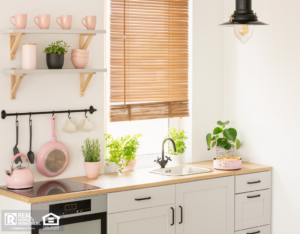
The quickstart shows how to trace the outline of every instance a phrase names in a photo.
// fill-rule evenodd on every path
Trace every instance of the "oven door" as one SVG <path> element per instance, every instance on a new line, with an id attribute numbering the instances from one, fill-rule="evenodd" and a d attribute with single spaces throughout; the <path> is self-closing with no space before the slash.
<path id="1" fill-rule="evenodd" d="M 89 215 L 72 217 L 70 218 L 61 218 L 58 226 L 52 226 L 51 229 L 45 229 L 43 225 L 33 226 L 32 227 L 32 234 L 88 234 L 107 234 L 107 214 L 106 212 L 104 213 L 98 213 Z"/>

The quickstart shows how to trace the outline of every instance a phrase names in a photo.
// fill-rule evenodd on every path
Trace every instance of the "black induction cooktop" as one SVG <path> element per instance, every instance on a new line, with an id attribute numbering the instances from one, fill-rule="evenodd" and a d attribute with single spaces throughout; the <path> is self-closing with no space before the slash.
<path id="1" fill-rule="evenodd" d="M 0 187 L 0 189 L 2 189 L 15 193 L 28 197 L 32 198 L 45 196 L 62 194 L 76 192 L 94 190 L 102 189 L 99 187 L 95 186 L 70 180 L 64 179 L 66 180 L 60 180 L 41 182 L 34 183 L 33 188 L 29 189 L 19 190 L 12 190 L 7 188 L 6 186 Z"/>

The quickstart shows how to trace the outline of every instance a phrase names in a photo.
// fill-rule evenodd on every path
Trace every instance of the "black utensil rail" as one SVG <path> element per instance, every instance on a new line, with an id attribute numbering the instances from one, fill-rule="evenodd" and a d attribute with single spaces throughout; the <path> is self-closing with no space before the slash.
<path id="1" fill-rule="evenodd" d="M 11 116 L 15 116 L 30 115 L 38 115 L 49 114 L 56 115 L 54 114 L 69 113 L 69 114 L 71 113 L 86 112 L 84 113 L 90 112 L 88 113 L 92 114 L 98 110 L 93 107 L 91 105 L 89 109 L 73 110 L 55 111 L 38 112 L 33 112 L 15 113 L 6 113 L 5 109 L 4 111 L 3 109 L 1 113 L 1 118 L 4 119 L 7 117 Z"/>

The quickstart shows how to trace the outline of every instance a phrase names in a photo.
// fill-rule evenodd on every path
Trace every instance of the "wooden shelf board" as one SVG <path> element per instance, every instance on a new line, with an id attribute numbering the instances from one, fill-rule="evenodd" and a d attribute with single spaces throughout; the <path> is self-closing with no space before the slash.
<path id="1" fill-rule="evenodd" d="M 106 32 L 106 30 L 95 30 L 73 29 L 69 30 L 55 29 L 2 29 L 1 31 L 0 29 L 0 33 L 7 34 L 17 33 L 32 34 L 105 34 Z"/>
<path id="2" fill-rule="evenodd" d="M 103 72 L 107 72 L 107 70 L 106 68 L 98 69 L 87 68 L 85 69 L 45 69 L 27 70 L 17 69 L 11 70 L 13 69 L 6 69 L 2 70 L 2 73 L 7 74 L 50 74 L 69 73 L 90 73 Z"/>

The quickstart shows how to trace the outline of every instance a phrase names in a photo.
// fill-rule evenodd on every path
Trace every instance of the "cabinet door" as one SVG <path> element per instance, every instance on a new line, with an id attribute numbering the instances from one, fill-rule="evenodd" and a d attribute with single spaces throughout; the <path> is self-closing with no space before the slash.
<path id="1" fill-rule="evenodd" d="M 176 185 L 176 209 L 177 213 L 176 224 L 176 234 L 234 234 L 234 176 L 221 178 L 205 180 L 201 181 L 185 183 Z"/>
<path id="2" fill-rule="evenodd" d="M 108 215 L 108 233 L 111 234 L 175 234 L 175 203 L 170 205 L 144 209 L 111 214 Z"/>

